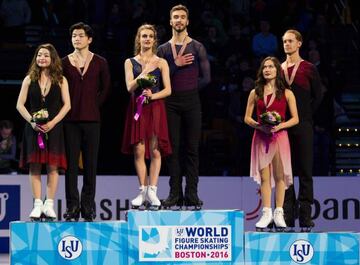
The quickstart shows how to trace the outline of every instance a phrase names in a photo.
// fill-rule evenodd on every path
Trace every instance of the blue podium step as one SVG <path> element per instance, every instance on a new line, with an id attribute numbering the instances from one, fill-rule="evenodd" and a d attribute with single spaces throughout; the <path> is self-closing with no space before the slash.
<path id="1" fill-rule="evenodd" d="M 56 264 L 91 265 L 105 264 L 118 265 L 127 264 L 127 223 L 123 221 L 115 222 L 95 222 L 91 223 L 85 222 L 74 223 L 58 222 L 12 222 L 10 226 L 11 254 L 10 261 L 11 265 L 58 265 Z"/>
<path id="2" fill-rule="evenodd" d="M 127 215 L 128 225 L 129 223 L 128 238 L 129 245 L 128 250 L 129 259 L 128 264 L 157 264 L 161 261 L 161 264 L 194 264 L 199 265 L 208 264 L 217 265 L 243 264 L 243 249 L 244 215 L 242 211 L 234 210 L 205 210 L 201 211 L 129 211 Z"/>
<path id="3" fill-rule="evenodd" d="M 304 264 L 309 265 L 359 265 L 359 257 L 360 253 L 359 244 L 359 234 L 355 233 L 335 232 L 331 233 L 275 233 L 253 232 L 245 232 L 245 265 L 263 265 L 267 264 L 276 265 Z"/>

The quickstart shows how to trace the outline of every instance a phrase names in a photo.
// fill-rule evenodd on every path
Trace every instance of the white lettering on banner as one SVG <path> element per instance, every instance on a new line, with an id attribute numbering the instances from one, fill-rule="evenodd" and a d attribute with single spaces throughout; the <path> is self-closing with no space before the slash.
<path id="1" fill-rule="evenodd" d="M 139 226 L 139 261 L 232 261 L 232 251 L 231 247 L 232 243 L 231 232 L 231 225 L 218 225 L 216 226 Z"/>
<path id="2" fill-rule="evenodd" d="M 6 201 L 7 201 L 9 197 L 8 193 L 0 193 L 0 222 L 3 221 L 6 215 Z"/>

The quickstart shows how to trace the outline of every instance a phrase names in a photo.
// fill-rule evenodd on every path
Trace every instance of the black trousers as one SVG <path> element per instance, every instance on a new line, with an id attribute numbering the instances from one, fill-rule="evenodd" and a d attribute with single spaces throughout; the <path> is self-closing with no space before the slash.
<path id="1" fill-rule="evenodd" d="M 299 181 L 299 186 L 298 199 L 296 200 L 294 185 L 291 185 L 286 191 L 284 205 L 285 219 L 289 221 L 289 226 L 293 226 L 292 223 L 293 223 L 298 211 L 298 206 L 300 206 L 300 213 L 299 218 L 310 218 L 311 212 L 311 205 L 314 199 L 312 170 L 313 166 L 313 127 L 311 122 L 301 122 L 296 126 L 288 130 L 289 137 L 291 148 L 291 158 L 294 175 L 298 175 Z"/>
<path id="2" fill-rule="evenodd" d="M 66 202 L 68 208 L 81 206 L 82 210 L 86 212 L 95 211 L 96 174 L 97 170 L 97 163 L 100 135 L 100 122 L 64 122 L 66 152 L 68 167 L 65 174 L 65 180 Z M 80 152 L 82 150 L 83 166 L 83 185 L 81 193 L 81 198 L 79 197 L 78 182 L 78 168 Z"/>
<path id="3" fill-rule="evenodd" d="M 170 188 L 170 193 L 176 194 L 182 197 L 182 182 L 183 174 L 186 178 L 185 197 L 196 195 L 197 197 L 197 190 L 199 179 L 199 146 L 201 130 L 201 105 L 198 91 L 188 91 L 175 93 L 166 99 L 166 103 L 168 124 L 173 153 L 166 160 L 168 167 L 170 178 L 169 182 Z M 181 139 L 183 136 L 183 142 Z"/>

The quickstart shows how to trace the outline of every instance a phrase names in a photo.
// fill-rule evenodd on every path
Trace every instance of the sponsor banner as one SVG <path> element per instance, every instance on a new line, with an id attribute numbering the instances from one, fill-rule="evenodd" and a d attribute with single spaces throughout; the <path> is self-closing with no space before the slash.
<path id="1" fill-rule="evenodd" d="M 214 210 L 192 211 L 138 211 L 130 210 L 127 216 L 129 227 L 128 233 L 129 255 L 128 264 L 136 265 L 145 262 L 148 264 L 158 264 L 158 262 L 167 262 L 163 264 L 192 264 L 203 265 L 207 264 L 218 265 L 230 265 L 243 264 L 244 253 L 243 250 L 243 222 L 244 216 L 243 212 L 235 210 Z"/>
<path id="2" fill-rule="evenodd" d="M 87 222 L 72 223 L 56 222 L 11 222 L 11 264 L 30 264 L 45 265 L 50 264 L 54 265 L 71 264 L 75 265 L 90 264 L 109 264 L 120 265 L 127 264 L 127 223 L 123 221 L 118 221 L 114 222 L 95 222 L 91 223 Z"/>
<path id="3" fill-rule="evenodd" d="M 342 233 L 338 232 L 330 233 L 267 233 L 247 232 L 245 235 L 245 265 L 260 264 L 285 265 L 307 264 L 308 265 L 331 264 L 346 264 L 359 265 L 359 241 L 356 233 Z"/>
<path id="4" fill-rule="evenodd" d="M 231 234 L 231 226 L 227 225 L 219 226 L 139 226 L 139 261 L 232 261 L 231 249 L 232 245 Z M 157 242 L 157 244 L 153 244 L 152 242 Z"/>

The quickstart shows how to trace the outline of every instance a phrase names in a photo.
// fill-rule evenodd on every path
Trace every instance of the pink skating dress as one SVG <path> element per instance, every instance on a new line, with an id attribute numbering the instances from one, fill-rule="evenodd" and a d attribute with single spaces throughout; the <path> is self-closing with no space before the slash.
<path id="1" fill-rule="evenodd" d="M 284 179 L 286 188 L 293 183 L 291 162 L 290 147 L 287 130 L 282 130 L 272 134 L 266 134 L 259 130 L 255 130 L 252 141 L 250 171 L 250 176 L 259 184 L 261 184 L 261 179 L 260 170 L 269 165 L 272 161 L 276 152 L 279 152 L 284 172 Z M 287 106 L 287 101 L 284 93 L 281 99 L 271 99 L 272 95 L 267 95 L 266 101 L 267 107 L 263 99 L 258 99 L 256 106 L 258 120 L 259 124 L 261 121 L 259 117 L 263 113 L 267 111 L 277 111 L 281 116 L 283 121 L 285 118 Z M 275 185 L 273 167 L 270 165 L 271 184 L 272 189 Z"/>

